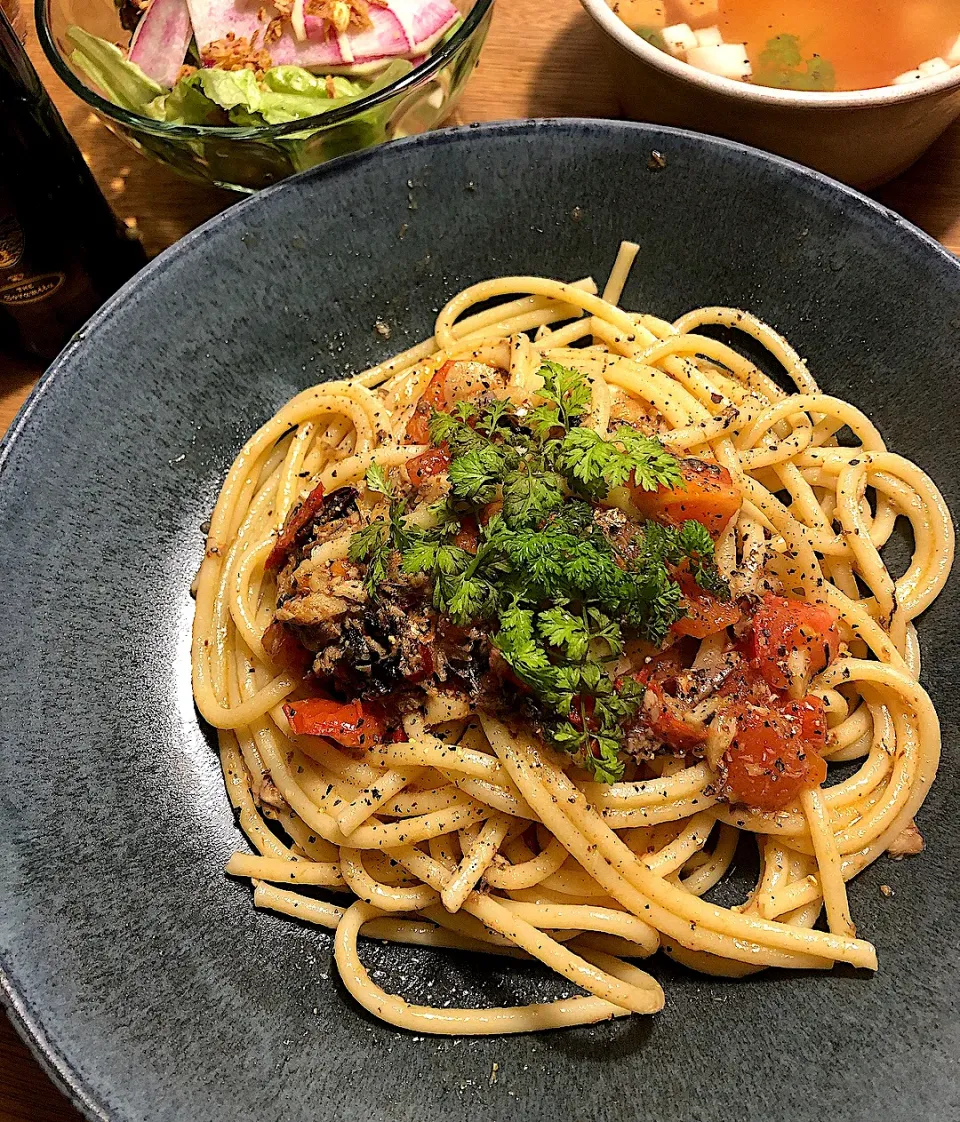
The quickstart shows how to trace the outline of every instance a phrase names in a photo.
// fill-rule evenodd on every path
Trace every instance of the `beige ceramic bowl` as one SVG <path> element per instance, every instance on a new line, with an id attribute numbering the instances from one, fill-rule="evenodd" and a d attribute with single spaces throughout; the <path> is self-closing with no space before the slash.
<path id="1" fill-rule="evenodd" d="M 615 16 L 605 0 L 581 0 L 582 5 L 603 31 L 623 111 L 635 119 L 705 131 L 754 145 L 806 164 L 864 190 L 882 184 L 910 166 L 960 113 L 960 67 L 913 84 L 839 93 L 797 92 L 756 86 L 714 76 L 693 67 L 648 44 Z"/>

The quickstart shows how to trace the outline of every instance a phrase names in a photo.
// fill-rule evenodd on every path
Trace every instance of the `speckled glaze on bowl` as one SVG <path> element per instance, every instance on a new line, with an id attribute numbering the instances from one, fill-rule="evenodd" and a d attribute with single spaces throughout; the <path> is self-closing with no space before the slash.
<path id="1" fill-rule="evenodd" d="M 907 85 L 834 93 L 780 90 L 731 80 L 704 72 L 650 45 L 615 16 L 607 0 L 580 0 L 601 31 L 610 68 L 615 76 L 617 95 L 624 113 L 634 119 L 702 131 L 750 144 L 800 162 L 863 190 L 881 185 L 910 167 L 960 113 L 960 68 Z"/>
<path id="2" fill-rule="evenodd" d="M 960 264 L 894 214 L 816 175 L 724 141 L 630 124 L 564 121 L 439 132 L 313 171 L 228 210 L 162 255 L 98 314 L 53 367 L 9 433 L 0 456 L 0 965 L 11 1014 L 60 1083 L 90 1117 L 117 1122 L 641 1122 L 949 1122 L 957 1118 L 959 839 L 956 578 L 921 622 L 925 680 L 943 719 L 945 762 L 919 822 L 929 845 L 921 859 L 873 865 L 850 890 L 860 932 L 878 945 L 880 973 L 769 973 L 730 983 L 653 961 L 668 997 L 662 1014 L 519 1038 L 419 1038 L 372 1020 L 347 997 L 335 974 L 329 933 L 253 908 L 249 886 L 224 877 L 221 866 L 243 839 L 234 824 L 212 743 L 192 707 L 189 661 L 190 581 L 203 551 L 201 528 L 227 467 L 247 436 L 291 395 L 312 382 L 353 372 L 428 335 L 435 310 L 460 287 L 498 273 L 604 277 L 624 236 L 643 246 L 624 301 L 672 317 L 698 303 L 744 304 L 769 320 L 796 344 L 825 388 L 861 405 L 896 449 L 930 470 L 956 511 L 960 490 L 951 389 L 959 378 Z M 533 965 L 372 944 L 361 951 L 370 967 L 412 1000 L 500 1003 L 557 996 L 565 986 Z M 647 168 L 652 149 L 665 155 L 664 169 Z M 379 318 L 393 329 L 388 342 L 373 327 Z"/>

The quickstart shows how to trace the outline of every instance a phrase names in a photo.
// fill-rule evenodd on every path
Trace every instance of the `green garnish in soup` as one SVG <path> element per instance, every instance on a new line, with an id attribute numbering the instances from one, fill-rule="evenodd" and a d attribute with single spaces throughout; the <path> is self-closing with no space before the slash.
<path id="1" fill-rule="evenodd" d="M 781 34 L 769 40 L 760 56 L 753 78 L 758 84 L 793 90 L 806 90 L 833 91 L 836 87 L 836 76 L 833 64 L 817 55 L 804 59 L 799 37 L 795 35 Z"/>

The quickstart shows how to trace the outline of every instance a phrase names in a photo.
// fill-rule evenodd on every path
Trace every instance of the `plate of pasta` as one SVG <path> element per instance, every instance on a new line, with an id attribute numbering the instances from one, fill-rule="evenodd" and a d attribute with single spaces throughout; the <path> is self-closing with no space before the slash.
<path id="1" fill-rule="evenodd" d="M 725 142 L 643 126 L 561 122 L 449 131 L 308 174 L 230 210 L 168 252 L 109 305 L 51 371 L 5 443 L 0 479 L 0 573 L 7 602 L 1 760 L 10 806 L 0 959 L 14 1015 L 91 1118 L 549 1117 L 556 1115 L 665 1118 L 820 1119 L 947 1117 L 951 1108 L 950 1043 L 957 1030 L 956 759 L 954 526 L 950 510 L 960 489 L 946 386 L 960 373 L 952 341 L 960 314 L 960 266 L 897 216 L 809 171 Z"/>

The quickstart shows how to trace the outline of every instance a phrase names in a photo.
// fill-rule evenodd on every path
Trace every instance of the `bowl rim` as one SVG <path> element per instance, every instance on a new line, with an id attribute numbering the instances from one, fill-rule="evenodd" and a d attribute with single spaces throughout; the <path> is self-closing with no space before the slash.
<path id="1" fill-rule="evenodd" d="M 249 126 L 189 125 L 160 121 L 114 104 L 81 81 L 67 64 L 53 35 L 47 15 L 51 0 L 35 0 L 34 9 L 38 40 L 51 66 L 72 92 L 101 115 L 137 130 L 172 139 L 198 139 L 207 138 L 267 141 L 310 130 L 325 130 L 348 121 L 419 85 L 451 61 L 480 28 L 496 0 L 474 0 L 473 6 L 451 36 L 422 63 L 400 78 L 377 91 L 346 105 L 318 114 L 286 123 Z"/>
<path id="2" fill-rule="evenodd" d="M 873 107 L 912 101 L 937 93 L 960 87 L 960 64 L 940 74 L 903 85 L 889 85 L 867 89 L 835 92 L 795 91 L 757 85 L 717 76 L 701 70 L 653 46 L 632 30 L 613 12 L 606 0 L 580 0 L 581 5 L 603 31 L 634 56 L 682 81 L 717 94 L 756 104 L 814 110 L 836 110 Z"/>

